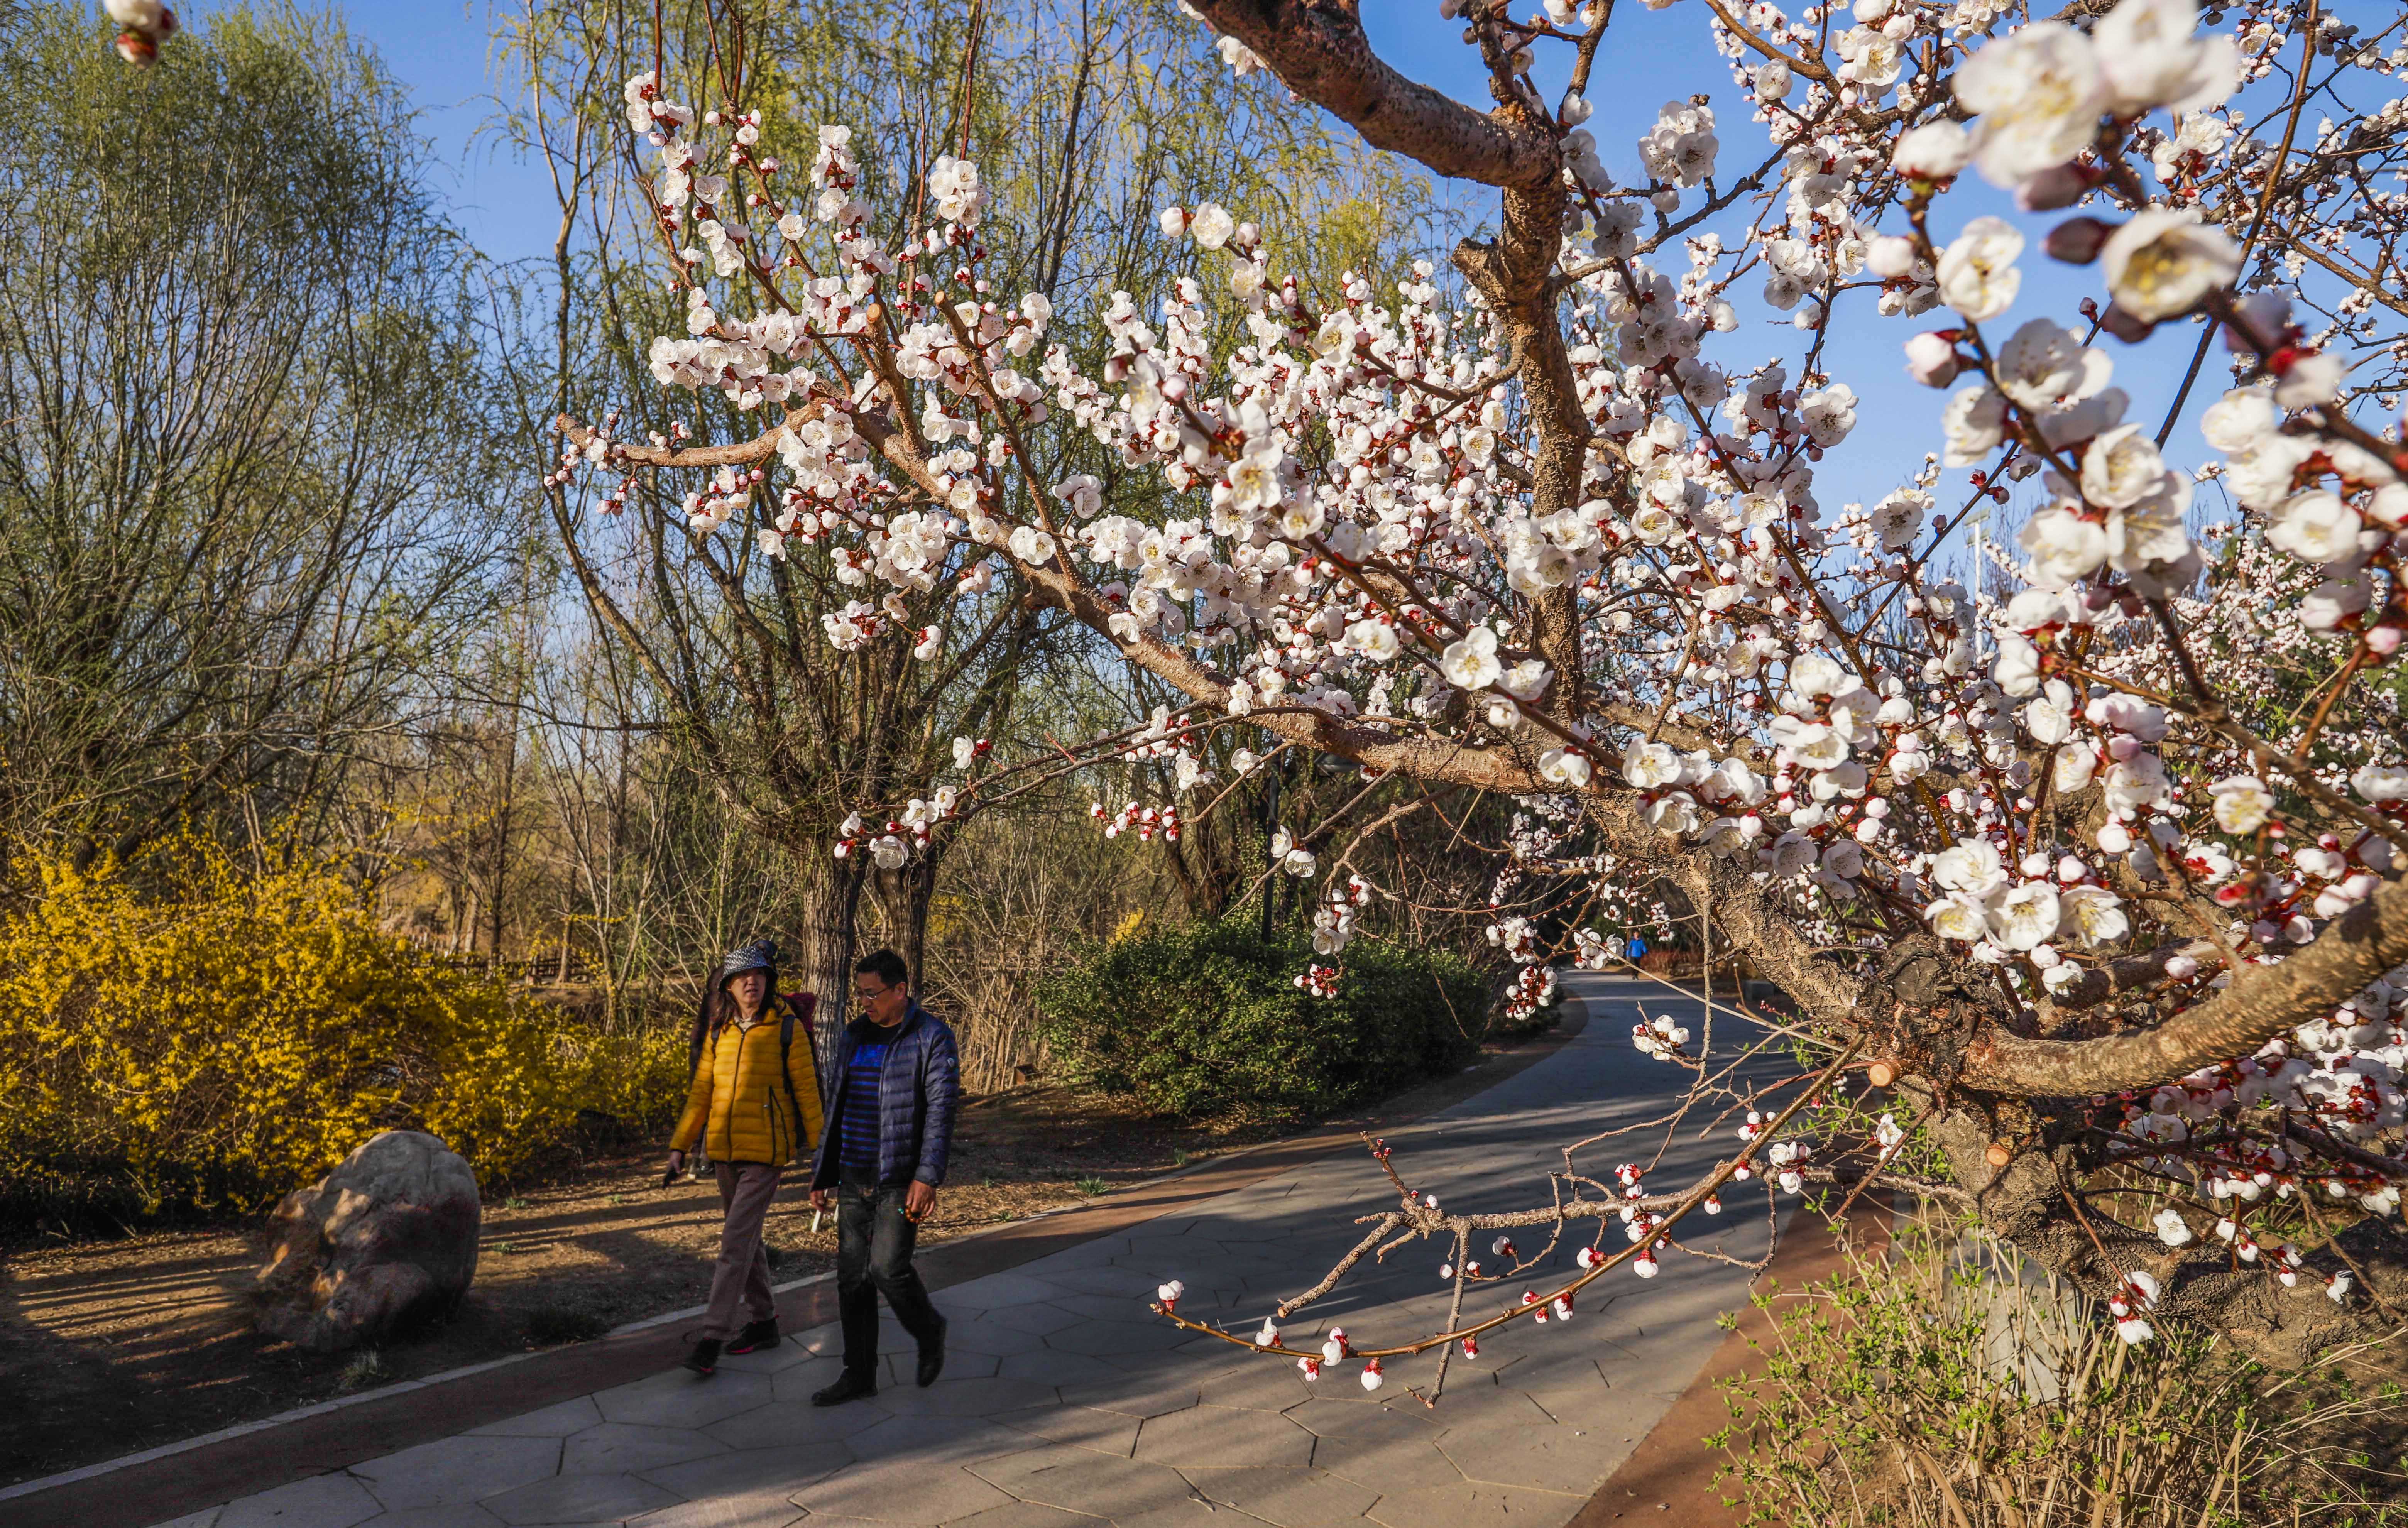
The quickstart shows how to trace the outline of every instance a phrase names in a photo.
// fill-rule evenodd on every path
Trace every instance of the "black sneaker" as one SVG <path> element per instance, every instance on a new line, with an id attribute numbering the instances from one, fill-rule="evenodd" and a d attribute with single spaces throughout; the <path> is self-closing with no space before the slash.
<path id="1" fill-rule="evenodd" d="M 718 1339 L 706 1338 L 697 1340 L 682 1363 L 682 1366 L 698 1375 L 707 1377 L 714 1373 L 723 1349 L 723 1342 Z"/>
<path id="2" fill-rule="evenodd" d="M 933 1384 L 939 1377 L 944 1364 L 945 1357 L 944 1342 L 948 1325 L 940 1319 L 933 1340 L 920 1344 L 915 1383 L 924 1389 Z"/>
<path id="3" fill-rule="evenodd" d="M 814 1407 L 833 1407 L 874 1394 L 877 1387 L 870 1378 L 847 1373 L 831 1385 L 815 1392 L 811 1397 Z"/>
<path id="4" fill-rule="evenodd" d="M 726 1346 L 725 1351 L 729 1356 L 740 1355 L 778 1346 L 781 1338 L 775 1317 L 749 1322 Z"/>

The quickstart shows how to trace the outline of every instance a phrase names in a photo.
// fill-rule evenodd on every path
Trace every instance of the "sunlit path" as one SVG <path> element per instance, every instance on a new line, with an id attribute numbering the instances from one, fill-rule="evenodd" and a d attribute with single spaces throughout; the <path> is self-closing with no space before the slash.
<path id="1" fill-rule="evenodd" d="M 1617 1276 L 1590 1289 L 1571 1323 L 1514 1321 L 1454 1363 L 1437 1407 L 1424 1406 L 1435 1356 L 1396 1365 L 1376 1395 L 1361 1389 L 1353 1364 L 1309 1384 L 1290 1365 L 1180 1332 L 1144 1308 L 1159 1281 L 1183 1279 L 1182 1311 L 1250 1333 L 1281 1295 L 1312 1285 L 1355 1235 L 1353 1217 L 1384 1207 L 1384 1178 L 1367 1158 L 1343 1152 L 1242 1190 L 939 1293 L 953 1328 L 945 1378 L 924 1392 L 893 1372 L 910 1344 L 888 1323 L 886 1387 L 872 1400 L 822 1411 L 807 1396 L 835 1377 L 832 1327 L 805 1332 L 774 1353 L 733 1359 L 710 1381 L 674 1370 L 179 1519 L 176 1528 L 437 1528 L 632 1522 L 653 1528 L 972 1522 L 986 1528 L 1272 1523 L 1291 1528 L 1368 1520 L 1395 1528 L 1497 1523 L 1550 1528 L 1570 1519 L 1695 1376 L 1719 1339 L 1713 1315 L 1743 1299 L 1744 1270 L 1671 1253 L 1652 1283 Z M 1570 1139 L 1649 1118 L 1668 1106 L 1674 1074 L 1636 1055 L 1627 1039 L 1638 1003 L 1651 1014 L 1698 1006 L 1649 982 L 1573 977 L 1591 1011 L 1586 1029 L 1556 1053 L 1484 1092 L 1391 1136 L 1399 1173 L 1455 1209 L 1506 1208 L 1545 1202 L 1544 1176 Z M 1290 1344 L 1339 1322 L 1361 1344 L 1418 1336 L 1445 1316 L 1441 1246 L 1409 1248 L 1283 1327 Z M 1734 1193 L 1722 1219 L 1684 1227 L 1690 1240 L 1748 1257 L 1763 1251 L 1768 1223 L 1760 1196 Z M 1733 1143 L 1698 1139 L 1694 1124 L 1652 1177 L 1669 1188 Z M 1652 1132 L 1584 1154 L 1582 1170 L 1599 1175 L 1655 1148 Z M 1519 1298 L 1521 1281 L 1484 1290 L 1470 1311 Z M 1560 1278 L 1573 1267 L 1568 1245 L 1527 1281 Z"/>

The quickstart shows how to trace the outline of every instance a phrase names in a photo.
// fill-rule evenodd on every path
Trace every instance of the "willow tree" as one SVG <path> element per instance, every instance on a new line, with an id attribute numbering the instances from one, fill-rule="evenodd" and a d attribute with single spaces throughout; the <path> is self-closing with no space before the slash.
<path id="1" fill-rule="evenodd" d="M 0 18 L 0 77 L 18 123 L 0 147 L 0 812 L 14 832 L 128 852 L 179 817 L 242 814 L 300 825 L 337 794 L 350 763 L 439 693 L 430 675 L 491 609 L 489 563 L 507 539 L 493 441 L 501 431 L 480 336 L 478 287 L 468 254 L 425 189 L 425 160 L 400 88 L 331 21 L 231 10 L 139 72 L 94 46 L 88 7 L 22 7 Z"/>
<path id="2" fill-rule="evenodd" d="M 1430 221 L 1424 182 L 1368 158 L 1328 124 L 1260 110 L 1173 5 L 1002 4 L 943 11 L 868 0 L 793 6 L 672 5 L 660 21 L 601 4 L 531 7 L 510 40 L 527 84 L 513 131 L 552 168 L 561 206 L 548 380 L 557 410 L 610 417 L 612 437 L 656 455 L 780 418 L 803 383 L 756 368 L 698 392 L 665 394 L 659 335 L 711 332 L 696 284 L 661 271 L 732 272 L 767 246 L 712 243 L 723 223 L 694 211 L 695 188 L 721 198 L 720 165 L 646 168 L 625 137 L 627 75 L 665 67 L 695 89 L 746 102 L 745 152 L 796 180 L 821 147 L 820 121 L 858 123 L 862 152 L 839 195 L 890 207 L 877 222 L 838 230 L 799 215 L 780 256 L 791 279 L 842 287 L 847 250 L 864 237 L 895 245 L 967 154 L 982 161 L 991 205 L 976 263 L 1033 309 L 1082 314 L 1063 333 L 1099 364 L 1113 341 L 1096 310 L 1108 293 L 1176 280 L 1195 261 L 1149 236 L 1155 204 L 1199 186 L 1230 198 L 1287 199 L 1305 236 L 1296 249 L 1329 274 L 1387 263 Z M 841 531 L 843 505 L 805 492 L 811 473 L 856 471 L 871 449 L 860 434 L 798 421 L 787 459 L 735 461 L 699 485 L 598 484 L 602 447 L 550 441 L 545 485 L 562 544 L 600 627 L 649 682 L 651 703 L 743 823 L 787 850 L 806 978 L 827 997 L 846 992 L 863 891 L 876 894 L 915 970 L 943 832 L 916 855 L 841 853 L 856 805 L 932 793 L 960 738 L 1001 735 L 1039 664 L 1094 648 L 1083 625 L 1036 601 L 985 553 L 945 532 L 940 515 L 888 523 L 881 541 L 910 574 L 878 590 Z M 1162 496 L 1096 438 L 1065 436 L 1046 446 L 1051 478 L 1087 473 L 1124 494 Z M 965 464 L 994 457 L 1009 443 L 971 420 L 915 413 L 901 425 L 927 450 Z M 847 340 L 806 346 L 821 386 L 874 387 L 886 376 Z"/>

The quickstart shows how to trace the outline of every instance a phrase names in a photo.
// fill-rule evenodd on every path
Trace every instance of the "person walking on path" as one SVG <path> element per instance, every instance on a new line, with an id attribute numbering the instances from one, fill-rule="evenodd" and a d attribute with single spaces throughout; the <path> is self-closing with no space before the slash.
<path id="1" fill-rule="evenodd" d="M 723 1231 L 703 1327 L 683 1366 L 708 1377 L 724 1352 L 738 1354 L 777 1346 L 780 1336 L 762 1235 L 766 1216 L 787 1164 L 823 1142 L 823 1104 L 810 1037 L 813 996 L 781 997 L 776 992 L 776 946 L 763 939 L 729 953 L 697 1016 L 692 1084 L 667 1155 L 669 1174 L 677 1174 L 698 1139 L 712 1164 L 724 1208 Z M 739 1330 L 735 1323 L 739 1305 L 750 1318 Z"/>
<path id="2" fill-rule="evenodd" d="M 859 1014 L 843 1029 L 831 1076 L 833 1125 L 822 1138 L 810 1182 L 813 1207 L 825 1209 L 833 1193 L 838 1205 L 838 1251 L 837 1277 L 844 1369 L 836 1382 L 813 1394 L 814 1405 L 833 1406 L 875 1393 L 880 1294 L 918 1346 L 917 1384 L 933 1384 L 943 1365 L 946 1322 L 934 1307 L 911 1262 L 917 1226 L 933 1208 L 945 1170 L 960 1093 L 957 1044 L 952 1029 L 911 998 L 904 960 L 882 949 L 857 963 L 853 995 Z"/>

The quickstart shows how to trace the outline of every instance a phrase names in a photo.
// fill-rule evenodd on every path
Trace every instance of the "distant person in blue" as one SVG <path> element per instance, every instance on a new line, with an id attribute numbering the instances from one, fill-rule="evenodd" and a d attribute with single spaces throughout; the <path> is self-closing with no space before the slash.
<path id="1" fill-rule="evenodd" d="M 943 1178 L 960 1095 L 957 1045 L 953 1031 L 911 998 L 907 964 L 892 950 L 880 950 L 857 963 L 853 992 L 856 1013 L 839 1035 L 826 1118 L 810 1179 L 810 1202 L 819 1210 L 837 1201 L 838 1239 L 837 1278 L 844 1367 L 838 1380 L 812 1395 L 816 1406 L 831 1407 L 872 1394 L 877 1388 L 878 1298 L 882 1293 L 897 1321 L 918 1344 L 917 1384 L 931 1385 L 943 1368 L 946 1322 L 934 1307 L 911 1262 L 918 1224 L 932 1211 Z"/>
<path id="2" fill-rule="evenodd" d="M 1626 958 L 1632 964 L 1636 964 L 1648 950 L 1644 939 L 1635 934 L 1628 940 Z"/>

